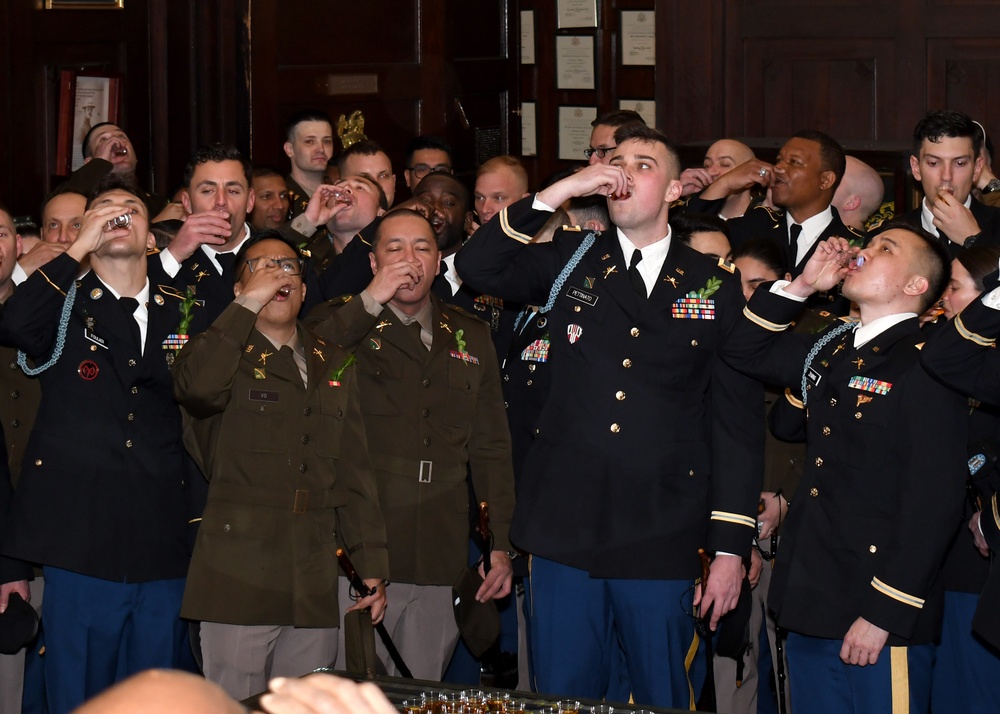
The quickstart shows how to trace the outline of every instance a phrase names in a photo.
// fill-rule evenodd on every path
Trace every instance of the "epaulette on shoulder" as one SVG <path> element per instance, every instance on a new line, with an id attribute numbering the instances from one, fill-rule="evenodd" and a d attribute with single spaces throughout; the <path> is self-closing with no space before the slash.
<path id="1" fill-rule="evenodd" d="M 735 264 L 728 261 L 724 258 L 720 257 L 717 264 L 719 268 L 721 268 L 731 274 L 735 273 L 736 268 Z"/>
<path id="2" fill-rule="evenodd" d="M 770 207 L 763 204 L 757 204 L 751 211 L 764 211 L 770 219 L 776 222 L 780 220 L 784 217 L 784 213 L 779 209 L 773 209 Z"/>
<path id="3" fill-rule="evenodd" d="M 477 322 L 489 327 L 483 320 L 472 313 L 456 305 L 448 303 L 447 306 L 447 310 L 452 312 L 457 315 L 475 320 Z M 447 312 L 443 311 L 442 315 L 447 322 L 448 316 Z"/>
<path id="4" fill-rule="evenodd" d="M 159 254 L 161 252 L 159 248 L 155 247 L 151 248 L 148 248 L 146 253 L 147 257 L 150 256 Z"/>

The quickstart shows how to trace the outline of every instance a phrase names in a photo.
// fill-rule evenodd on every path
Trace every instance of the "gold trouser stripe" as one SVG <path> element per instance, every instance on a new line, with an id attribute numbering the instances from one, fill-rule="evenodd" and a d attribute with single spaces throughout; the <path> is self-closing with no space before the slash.
<path id="1" fill-rule="evenodd" d="M 890 654 L 892 698 L 892 714 L 908 714 L 910 710 L 910 699 L 908 665 L 908 651 L 906 647 L 890 647 Z"/>
<path id="2" fill-rule="evenodd" d="M 533 237 L 515 230 L 510 224 L 508 218 L 507 209 L 505 208 L 500 211 L 500 224 L 503 231 L 510 237 L 523 243 L 530 243 Z"/>
<path id="3" fill-rule="evenodd" d="M 745 307 L 743 312 L 745 317 L 766 330 L 774 332 L 781 332 L 785 330 L 789 327 L 790 323 L 786 324 L 780 324 L 769 321 L 759 316 L 750 310 L 749 307 Z"/>
<path id="4" fill-rule="evenodd" d="M 692 665 L 699 648 L 700 639 L 696 631 L 693 634 L 693 639 L 684 660 L 685 674 L 689 689 L 689 709 L 694 712 L 696 704 L 695 694 L 692 683 L 690 679 L 690 669 Z"/>
<path id="5" fill-rule="evenodd" d="M 954 318 L 953 323 L 960 336 L 979 345 L 988 347 L 994 345 L 996 341 L 970 331 L 964 324 L 961 318 L 961 313 Z"/>

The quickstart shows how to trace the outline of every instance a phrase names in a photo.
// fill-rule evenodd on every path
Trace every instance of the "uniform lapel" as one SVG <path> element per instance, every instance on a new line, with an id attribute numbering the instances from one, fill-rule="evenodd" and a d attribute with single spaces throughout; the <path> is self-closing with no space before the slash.
<path id="1" fill-rule="evenodd" d="M 669 308 L 678 299 L 684 297 L 687 282 L 691 280 L 689 276 L 690 268 L 686 254 L 679 240 L 672 237 L 668 252 L 649 298 L 641 309 L 642 313 L 654 314 Z"/>
<path id="2" fill-rule="evenodd" d="M 629 315 L 637 315 L 639 308 L 639 300 L 633 291 L 628 275 L 628 266 L 623 255 L 616 228 L 612 226 L 606 231 L 602 232 L 595 246 L 587 252 L 587 261 L 590 267 L 587 273 L 595 277 L 595 281 L 609 297 L 619 303 Z"/>
<path id="3" fill-rule="evenodd" d="M 450 309 L 437 300 L 433 300 L 433 340 L 430 352 L 432 358 L 444 351 L 458 350 L 458 338 L 456 334 L 461 328 L 453 323 Z"/>
<path id="4" fill-rule="evenodd" d="M 335 364 L 339 350 L 335 349 L 325 341 L 315 336 L 310 332 L 299 327 L 298 334 L 304 348 L 307 365 L 308 391 L 312 392 L 322 380 L 332 379 L 331 375 L 343 365 L 343 359 Z"/>
<path id="5" fill-rule="evenodd" d="M 369 336 L 374 340 L 388 342 L 418 362 L 425 362 L 427 355 L 427 350 L 418 343 L 411 332 L 394 313 L 391 309 L 385 308 L 380 315 L 375 326 Z"/>

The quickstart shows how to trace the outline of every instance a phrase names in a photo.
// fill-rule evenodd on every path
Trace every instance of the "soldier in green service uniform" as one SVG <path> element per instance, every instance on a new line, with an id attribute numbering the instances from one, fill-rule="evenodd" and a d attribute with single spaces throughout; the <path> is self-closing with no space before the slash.
<path id="1" fill-rule="evenodd" d="M 513 504 L 513 480 L 510 440 L 501 391 L 498 365 L 489 326 L 469 314 L 441 302 L 430 290 L 441 261 L 431 223 L 413 210 L 401 209 L 385 215 L 374 237 L 371 264 L 375 277 L 358 298 L 325 302 L 310 314 L 309 321 L 320 335 L 356 347 L 363 414 L 387 532 L 393 599 L 384 622 L 403 658 L 417 679 L 440 680 L 459 637 L 452 609 L 452 587 L 467 564 L 469 535 L 467 478 L 471 477 L 477 500 L 489 502 L 494 538 L 490 570 L 475 598 L 482 602 L 509 594 L 511 583 L 508 530 Z"/>

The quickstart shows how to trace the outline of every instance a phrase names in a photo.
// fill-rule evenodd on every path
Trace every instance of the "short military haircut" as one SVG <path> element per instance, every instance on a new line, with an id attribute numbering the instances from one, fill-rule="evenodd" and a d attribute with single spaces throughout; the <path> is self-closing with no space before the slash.
<path id="1" fill-rule="evenodd" d="M 410 208 L 398 208 L 386 214 L 379 219 L 371 243 L 372 250 L 374 250 L 381 239 L 383 235 L 386 223 L 397 218 L 408 217 L 416 217 L 422 220 L 427 226 L 430 232 L 430 237 L 433 244 L 437 246 L 433 227 L 424 215 Z"/>
<path id="2" fill-rule="evenodd" d="M 620 126 L 616 131 L 614 137 L 615 143 L 619 146 L 626 141 L 633 140 L 648 144 L 659 143 L 665 147 L 671 162 L 671 166 L 667 167 L 669 172 L 674 179 L 678 178 L 680 170 L 680 162 L 678 150 L 671 140 L 663 133 L 643 123 L 633 123 Z"/>
<path id="3" fill-rule="evenodd" d="M 882 224 L 879 228 L 879 235 L 894 229 L 907 231 L 918 237 L 922 248 L 917 257 L 918 265 L 914 266 L 918 274 L 928 279 L 928 290 L 921 296 L 921 306 L 919 312 L 925 311 L 941 297 L 951 278 L 951 260 L 942 241 L 922 228 L 918 223 L 903 219 L 893 219 Z"/>
<path id="4" fill-rule="evenodd" d="M 973 158 L 977 158 L 983 141 L 983 132 L 969 116 L 964 113 L 946 110 L 928 112 L 916 125 L 913 135 L 913 155 L 918 157 L 924 140 L 928 140 L 932 143 L 939 143 L 942 137 L 957 138 L 968 138 L 972 141 Z"/>
<path id="5" fill-rule="evenodd" d="M 145 205 L 137 187 L 134 182 L 120 175 L 110 172 L 100 179 L 92 189 L 87 197 L 87 202 L 85 207 L 88 211 L 92 206 L 95 200 L 107 193 L 113 191 L 122 191 L 130 194 Z"/>
<path id="6" fill-rule="evenodd" d="M 726 222 L 717 216 L 703 213 L 686 212 L 670 215 L 669 222 L 674 236 L 686 245 L 690 245 L 692 237 L 695 233 L 706 232 L 719 232 L 725 235 L 728 240 L 730 238 Z"/>
<path id="7" fill-rule="evenodd" d="M 846 170 L 846 155 L 841 145 L 832 137 L 826 133 L 814 130 L 802 130 L 795 133 L 792 138 L 799 138 L 817 143 L 820 148 L 821 167 L 823 171 L 832 171 L 835 176 L 835 181 L 829 190 L 831 194 L 837 190 Z"/>
<path id="8" fill-rule="evenodd" d="M 186 164 L 183 179 L 183 186 L 189 189 L 197 167 L 207 163 L 221 163 L 227 161 L 236 161 L 240 163 L 248 186 L 252 184 L 252 167 L 250 163 L 237 148 L 218 143 L 199 148 Z"/>
<path id="9" fill-rule="evenodd" d="M 602 126 L 621 127 L 631 123 L 637 123 L 645 125 L 645 121 L 639 113 L 633 110 L 615 110 L 601 115 L 591 122 L 592 127 Z"/>
<path id="10" fill-rule="evenodd" d="M 304 109 L 296 112 L 289 117 L 285 126 L 285 131 L 286 141 L 290 142 L 294 142 L 295 136 L 295 132 L 299 124 L 311 121 L 324 122 L 330 125 L 332 132 L 333 124 L 330 118 L 325 112 L 315 109 Z"/>
<path id="11" fill-rule="evenodd" d="M 758 237 L 750 239 L 733 248 L 730 259 L 734 262 L 738 259 L 743 258 L 755 260 L 761 263 L 768 269 L 772 271 L 780 278 L 789 273 L 788 256 L 781 246 L 771 239 Z"/>
<path id="12" fill-rule="evenodd" d="M 598 195 L 575 197 L 569 199 L 566 211 L 577 225 L 582 225 L 591 220 L 599 222 L 606 229 L 611 223 L 606 197 Z"/>
<path id="13" fill-rule="evenodd" d="M 453 150 L 451 145 L 442 138 L 435 136 L 417 136 L 408 143 L 406 151 L 406 169 L 412 169 L 412 162 L 414 153 L 421 150 L 438 150 L 444 152 L 448 155 L 449 163 L 453 162 Z"/>
<path id="14" fill-rule="evenodd" d="M 233 272 L 233 276 L 234 284 L 239 281 L 240 277 L 243 273 L 243 268 L 246 262 L 246 255 L 248 250 L 255 245 L 268 240 L 279 242 L 289 247 L 295 256 L 301 259 L 303 257 L 299 248 L 293 241 L 278 231 L 273 229 L 268 229 L 257 233 L 253 234 L 241 247 L 236 256 L 234 263 L 235 268 Z"/>
<path id="15" fill-rule="evenodd" d="M 284 178 L 284 175 L 276 169 L 270 166 L 262 165 L 254 165 L 252 168 L 252 178 L 262 178 L 273 177 Z"/>
<path id="16" fill-rule="evenodd" d="M 345 175 L 347 159 L 352 156 L 373 156 L 379 153 L 388 154 L 381 145 L 372 140 L 366 139 L 355 143 L 346 148 L 335 157 L 336 164 L 341 175 Z"/>
<path id="17" fill-rule="evenodd" d="M 477 178 L 485 174 L 494 172 L 501 168 L 505 168 L 511 171 L 515 176 L 520 186 L 523 187 L 520 192 L 523 193 L 528 190 L 528 174 L 523 164 L 517 157 L 510 155 L 501 155 L 492 158 L 483 163 L 479 168 L 476 173 Z"/>
<path id="18" fill-rule="evenodd" d="M 90 145 L 91 138 L 95 131 L 106 126 L 119 126 L 111 122 L 100 122 L 100 123 L 93 125 L 84 137 L 81 147 L 82 156 L 85 161 L 93 155 Z"/>

